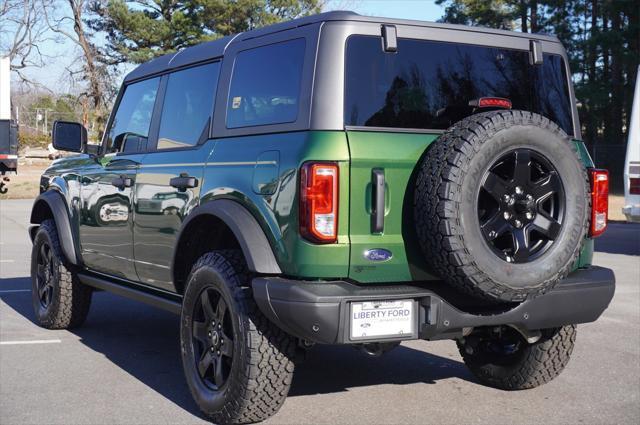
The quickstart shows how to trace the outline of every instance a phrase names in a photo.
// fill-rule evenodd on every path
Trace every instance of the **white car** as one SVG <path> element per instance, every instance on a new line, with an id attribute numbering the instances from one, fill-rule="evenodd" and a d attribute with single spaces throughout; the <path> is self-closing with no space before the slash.
<path id="1" fill-rule="evenodd" d="M 622 211 L 629 222 L 640 222 L 640 65 L 637 76 L 629 130 L 624 173 L 625 203 Z"/>

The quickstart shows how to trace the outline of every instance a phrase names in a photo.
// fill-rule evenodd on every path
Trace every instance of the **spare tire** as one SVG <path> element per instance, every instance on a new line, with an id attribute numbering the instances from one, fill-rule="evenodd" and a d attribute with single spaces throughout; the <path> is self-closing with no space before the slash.
<path id="1" fill-rule="evenodd" d="M 468 294 L 487 300 L 502 302 L 520 302 L 546 292 L 571 271 L 579 257 L 588 229 L 590 206 L 588 174 L 570 137 L 554 123 L 538 114 L 515 110 L 486 112 L 467 117 L 450 128 L 430 145 L 418 167 L 414 200 L 414 210 L 418 239 L 427 262 L 444 281 Z"/>

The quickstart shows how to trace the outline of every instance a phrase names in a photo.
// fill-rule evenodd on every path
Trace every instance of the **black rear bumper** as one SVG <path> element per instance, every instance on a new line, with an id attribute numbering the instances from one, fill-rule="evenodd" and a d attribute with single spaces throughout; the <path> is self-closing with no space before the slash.
<path id="1" fill-rule="evenodd" d="M 360 286 L 343 281 L 321 282 L 308 282 L 272 277 L 259 277 L 252 280 L 254 298 L 262 312 L 273 322 L 292 335 L 315 343 L 336 344 L 363 343 L 362 340 L 351 340 L 349 333 L 349 303 L 355 301 L 413 299 L 417 302 L 416 334 L 402 338 L 395 337 L 394 340 L 407 339 L 451 339 L 461 336 L 464 328 L 500 325 L 512 325 L 525 330 L 537 330 L 565 325 L 594 322 L 609 305 L 615 290 L 615 276 L 610 269 L 594 266 L 575 271 L 549 292 L 532 300 L 526 301 L 507 311 L 486 315 L 464 313 L 432 290 L 417 286 L 402 285 L 384 286 Z M 369 342 L 386 340 L 376 339 Z"/>

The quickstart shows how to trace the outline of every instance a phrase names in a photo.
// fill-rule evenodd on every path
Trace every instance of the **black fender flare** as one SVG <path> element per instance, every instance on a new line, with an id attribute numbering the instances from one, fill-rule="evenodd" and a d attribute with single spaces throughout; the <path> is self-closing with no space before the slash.
<path id="1" fill-rule="evenodd" d="M 278 274 L 282 273 L 269 242 L 263 230 L 255 218 L 247 209 L 237 202 L 227 199 L 220 199 L 206 202 L 197 207 L 190 213 L 182 224 L 177 240 L 176 247 L 180 246 L 184 230 L 188 227 L 191 221 L 204 215 L 214 216 L 226 224 L 237 239 L 243 252 L 249 271 L 266 274 Z M 175 271 L 174 267 L 179 253 L 175 251 L 172 263 L 172 275 Z"/>
<path id="2" fill-rule="evenodd" d="M 77 250 L 68 209 L 63 195 L 51 189 L 40 194 L 35 200 L 32 208 L 30 220 L 31 224 L 40 224 L 48 217 L 44 213 L 45 204 L 51 212 L 54 220 L 63 252 L 67 260 L 74 265 L 80 265 L 81 261 Z M 33 242 L 38 226 L 31 226 L 29 230 L 30 236 Z"/>

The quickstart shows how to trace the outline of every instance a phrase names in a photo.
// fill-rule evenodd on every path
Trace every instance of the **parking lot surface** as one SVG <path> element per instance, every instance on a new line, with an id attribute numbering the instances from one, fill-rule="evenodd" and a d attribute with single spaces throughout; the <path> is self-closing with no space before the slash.
<path id="1" fill-rule="evenodd" d="M 511 424 L 515 423 L 556 424 L 598 423 L 638 424 L 640 415 L 640 225 L 612 223 L 606 235 L 597 241 L 594 263 L 615 269 L 618 289 L 611 305 L 598 322 L 579 326 L 576 347 L 568 367 L 555 381 L 536 389 L 517 392 L 506 392 L 481 386 L 466 369 L 452 341 L 429 342 L 415 341 L 406 343 L 380 358 L 371 358 L 349 347 L 315 347 L 297 368 L 290 395 L 281 411 L 267 423 L 308 424 L 350 423 L 382 424 L 401 423 Z M 29 268 L 31 243 L 27 235 L 28 215 L 33 201 L 0 201 L 0 423 L 93 424 L 193 424 L 206 423 L 189 394 L 181 369 L 178 339 L 178 318 L 172 314 L 103 292 L 94 294 L 92 308 L 84 327 L 71 331 L 48 331 L 35 326 L 31 303 Z"/>

